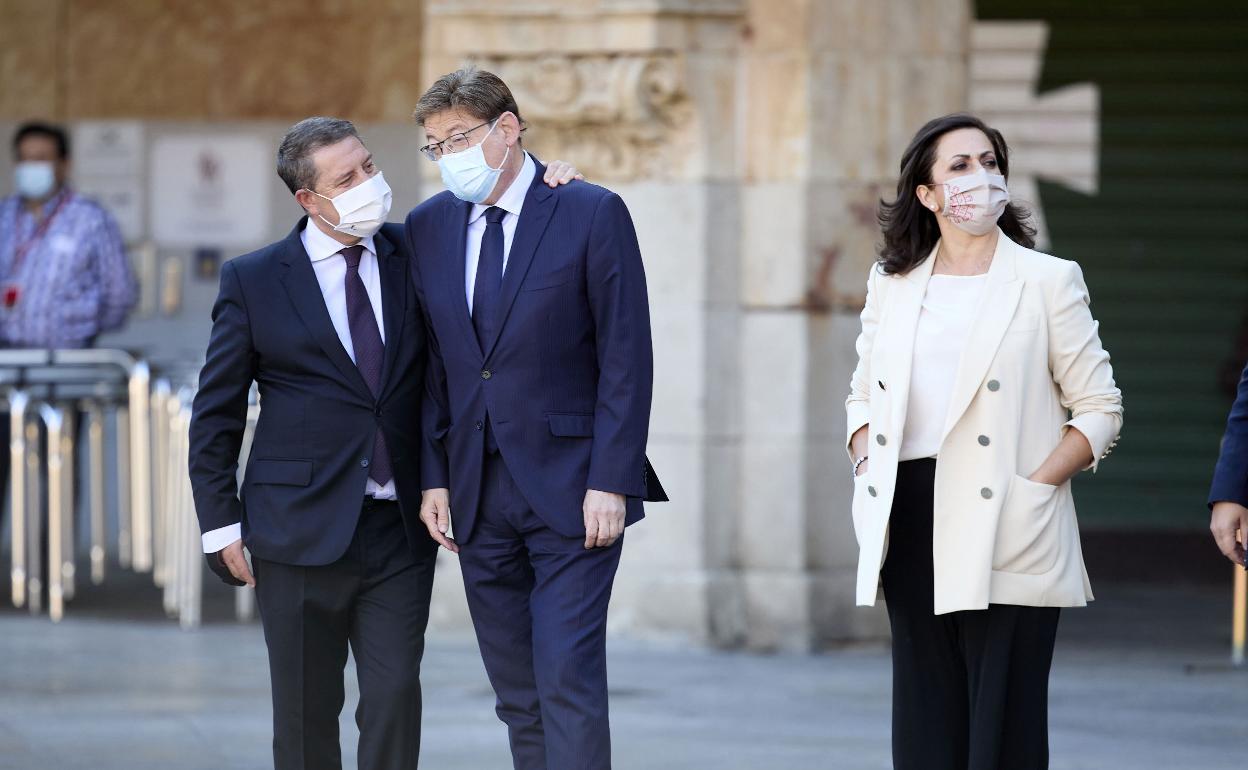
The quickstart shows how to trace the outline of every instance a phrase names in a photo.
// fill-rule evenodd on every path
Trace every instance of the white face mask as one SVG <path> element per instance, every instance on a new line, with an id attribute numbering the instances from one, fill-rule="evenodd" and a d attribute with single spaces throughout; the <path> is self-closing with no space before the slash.
<path id="1" fill-rule="evenodd" d="M 497 119 L 480 143 L 458 153 L 444 154 L 439 158 L 438 163 L 444 185 L 459 199 L 473 203 L 481 203 L 489 197 L 505 167 L 510 148 L 509 147 L 499 168 L 491 168 L 485 158 L 482 146 L 497 125 Z"/>
<path id="2" fill-rule="evenodd" d="M 310 190 L 313 194 L 330 201 L 339 215 L 339 223 L 335 226 L 322 216 L 321 219 L 335 231 L 351 236 L 365 238 L 375 235 L 388 218 L 392 202 L 392 191 L 386 182 L 382 173 L 377 174 L 358 185 L 336 196 L 332 199 Z"/>
<path id="3" fill-rule="evenodd" d="M 992 231 L 1010 199 L 1004 176 L 981 170 L 945 182 L 945 203 L 941 213 L 950 223 L 973 235 L 983 235 Z"/>
<path id="4" fill-rule="evenodd" d="M 41 200 L 46 198 L 52 193 L 56 186 L 55 167 L 51 161 L 26 161 L 17 163 L 14 172 L 15 188 L 19 196 L 28 200 Z"/>

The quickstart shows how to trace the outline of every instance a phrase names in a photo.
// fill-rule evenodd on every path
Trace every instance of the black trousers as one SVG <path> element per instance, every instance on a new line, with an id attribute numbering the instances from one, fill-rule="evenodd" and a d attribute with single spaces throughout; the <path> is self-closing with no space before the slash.
<path id="1" fill-rule="evenodd" d="M 890 523 L 889 550 L 882 569 L 882 580 L 893 637 L 893 754 L 895 770 L 1043 770 L 1048 768 L 1048 682 L 1060 610 L 995 604 L 984 610 L 934 615 L 933 558 L 933 488 L 936 460 L 900 462 Z"/>
<path id="2" fill-rule="evenodd" d="M 435 556 L 418 561 L 407 543 L 397 502 L 367 501 L 352 542 L 342 558 L 327 566 L 304 567 L 254 559 L 257 597 L 269 657 L 274 718 L 274 763 L 276 770 L 340 770 L 339 717 L 345 698 L 343 676 L 349 645 L 356 662 L 360 693 L 356 722 L 359 727 L 358 766 L 360 770 L 412 770 L 418 765 L 422 706 L 419 673 L 429 612 Z"/>

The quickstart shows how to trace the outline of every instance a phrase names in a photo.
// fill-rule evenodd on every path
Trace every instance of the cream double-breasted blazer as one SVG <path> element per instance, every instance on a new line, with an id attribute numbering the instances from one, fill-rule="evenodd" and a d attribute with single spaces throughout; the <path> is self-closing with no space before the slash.
<path id="1" fill-rule="evenodd" d="M 1028 480 L 1072 426 L 1087 438 L 1094 452 L 1093 471 L 1116 443 L 1122 424 L 1121 396 L 1089 306 L 1089 296 L 1079 265 L 1018 246 L 998 230 L 998 243 L 958 373 L 938 455 L 934 494 L 934 605 L 936 614 L 986 608 L 990 603 L 1032 606 L 1081 606 L 1093 598 L 1083 560 L 1070 482 L 1057 487 Z M 847 407 L 847 442 L 862 425 L 870 426 L 868 471 L 855 478 L 851 513 L 860 551 L 856 595 L 858 605 L 874 605 L 887 542 L 902 433 L 906 418 L 916 326 L 939 243 L 925 261 L 905 275 L 887 275 L 872 266 Z"/>

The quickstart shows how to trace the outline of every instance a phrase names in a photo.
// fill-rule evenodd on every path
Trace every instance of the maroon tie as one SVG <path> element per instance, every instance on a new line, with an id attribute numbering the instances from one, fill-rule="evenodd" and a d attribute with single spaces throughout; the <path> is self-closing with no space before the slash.
<path id="1" fill-rule="evenodd" d="M 360 244 L 343 249 L 341 253 L 346 261 L 347 268 L 345 282 L 347 312 L 351 339 L 357 367 L 375 398 L 380 394 L 382 365 L 384 358 L 384 347 L 373 308 L 359 273 L 359 267 L 364 249 Z M 393 478 L 392 468 L 383 433 L 379 426 L 376 433 L 369 475 L 377 484 L 383 486 Z"/>

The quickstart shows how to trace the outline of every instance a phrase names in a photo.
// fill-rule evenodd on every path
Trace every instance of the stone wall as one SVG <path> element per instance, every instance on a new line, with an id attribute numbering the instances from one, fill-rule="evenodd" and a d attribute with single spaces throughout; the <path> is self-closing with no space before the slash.
<path id="1" fill-rule="evenodd" d="M 0 0 L 0 118 L 21 119 L 37 116 L 62 120 L 112 117 L 198 120 L 296 118 L 317 114 L 343 115 L 361 121 L 405 121 L 422 89 L 418 74 L 421 25 L 420 4 L 409 0 L 322 0 L 314 3 L 295 0 L 215 0 L 211 2 L 164 2 L 149 0 Z"/>

